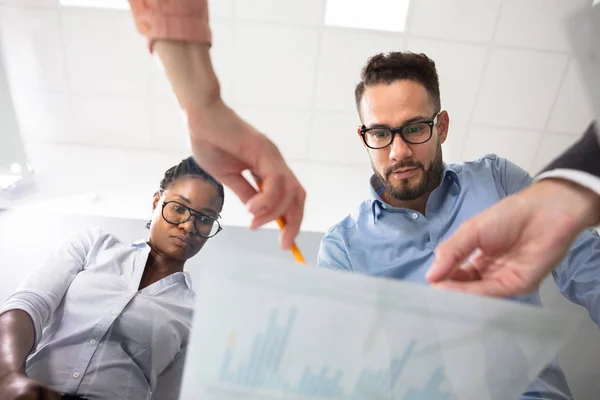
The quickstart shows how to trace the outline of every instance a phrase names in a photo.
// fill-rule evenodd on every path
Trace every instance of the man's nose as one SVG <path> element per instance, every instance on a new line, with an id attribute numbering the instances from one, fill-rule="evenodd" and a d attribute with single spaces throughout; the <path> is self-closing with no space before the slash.
<path id="1" fill-rule="evenodd" d="M 411 158 L 413 154 L 409 144 L 404 141 L 400 134 L 395 134 L 393 141 L 390 146 L 390 153 L 389 157 L 393 160 L 401 160 Z"/>

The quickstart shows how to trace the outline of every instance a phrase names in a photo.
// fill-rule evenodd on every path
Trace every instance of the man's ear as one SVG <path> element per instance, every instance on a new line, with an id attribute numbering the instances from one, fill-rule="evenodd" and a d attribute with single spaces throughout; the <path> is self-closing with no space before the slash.
<path id="1" fill-rule="evenodd" d="M 357 129 L 357 133 L 360 141 L 364 148 L 368 151 L 369 149 L 366 145 L 363 139 L 363 137 L 361 132 L 362 126 L 359 126 Z"/>
<path id="2" fill-rule="evenodd" d="M 160 192 L 156 191 L 153 197 L 153 202 L 152 211 L 154 212 L 156 209 L 159 203 L 161 196 Z"/>
<path id="3" fill-rule="evenodd" d="M 438 117 L 438 121 L 437 126 L 439 137 L 442 144 L 446 141 L 449 129 L 449 124 L 450 122 L 448 112 L 444 110 L 445 111 L 441 111 Z"/>

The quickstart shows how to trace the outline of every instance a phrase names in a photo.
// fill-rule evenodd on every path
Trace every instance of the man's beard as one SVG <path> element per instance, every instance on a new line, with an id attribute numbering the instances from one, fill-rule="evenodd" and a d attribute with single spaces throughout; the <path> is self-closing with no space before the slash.
<path id="1" fill-rule="evenodd" d="M 415 161 L 401 161 L 388 168 L 385 172 L 385 177 L 380 174 L 372 163 L 373 170 L 385 191 L 391 198 L 402 201 L 409 201 L 417 199 L 432 191 L 440 184 L 443 171 L 443 166 L 441 144 L 438 144 L 435 156 L 429 168 L 425 169 L 422 163 Z M 419 182 L 412 184 L 408 178 L 401 180 L 399 185 L 393 186 L 389 179 L 390 175 L 396 170 L 403 168 L 414 168 L 420 168 L 423 172 L 423 177 Z"/>

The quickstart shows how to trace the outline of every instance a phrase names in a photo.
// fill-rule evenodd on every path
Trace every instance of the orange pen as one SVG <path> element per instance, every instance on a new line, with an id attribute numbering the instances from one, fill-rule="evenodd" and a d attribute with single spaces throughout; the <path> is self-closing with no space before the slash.
<path id="1" fill-rule="evenodd" d="M 291 251 L 294 258 L 299 264 L 304 264 L 306 263 L 304 258 L 298 247 L 295 242 L 294 242 L 290 248 L 290 252 Z M 283 217 L 279 217 L 276 221 L 281 231 L 282 230 L 284 229 L 286 225 L 286 221 Z M 260 191 L 261 189 L 262 191 L 262 182 L 259 180 L 257 180 L 257 185 Z"/>

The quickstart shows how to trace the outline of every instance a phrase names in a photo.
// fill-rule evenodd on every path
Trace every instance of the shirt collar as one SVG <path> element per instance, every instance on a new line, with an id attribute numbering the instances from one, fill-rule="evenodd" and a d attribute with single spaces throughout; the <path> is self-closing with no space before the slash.
<path id="1" fill-rule="evenodd" d="M 376 174 L 373 174 L 370 179 L 369 186 L 369 198 L 372 203 L 372 210 L 375 223 L 382 213 L 385 208 L 394 208 L 385 202 L 381 197 L 385 189 Z M 443 170 L 442 179 L 440 184 L 444 184 L 445 180 L 450 180 L 457 185 L 460 190 L 461 187 L 458 173 L 463 168 L 458 164 L 446 164 L 444 161 L 443 166 Z"/>
<path id="2" fill-rule="evenodd" d="M 149 254 L 150 250 L 150 246 L 148 244 L 146 240 L 141 240 L 134 242 L 130 245 L 140 250 L 144 250 L 146 258 Z M 173 275 L 182 275 L 185 283 L 188 289 L 192 291 L 192 284 L 190 272 L 184 271 L 181 273 L 176 273 Z"/>

